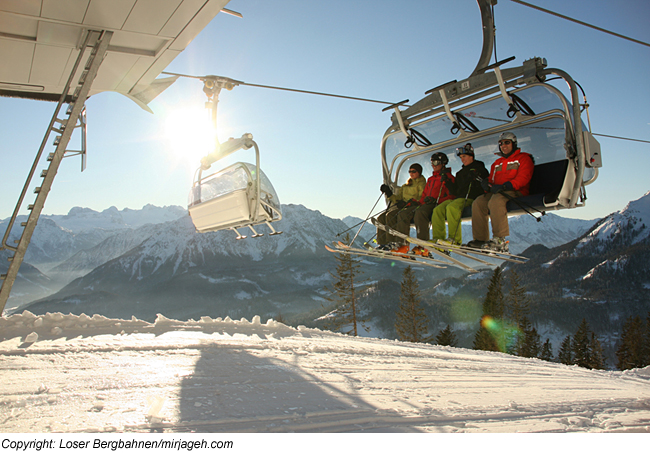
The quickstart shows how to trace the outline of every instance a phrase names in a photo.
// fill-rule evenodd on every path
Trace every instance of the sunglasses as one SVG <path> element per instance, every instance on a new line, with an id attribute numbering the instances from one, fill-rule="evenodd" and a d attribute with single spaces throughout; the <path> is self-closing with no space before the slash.
<path id="1" fill-rule="evenodd" d="M 411 169 L 410 168 L 409 173 L 419 173 L 417 170 Z"/>
<path id="2" fill-rule="evenodd" d="M 512 141 L 510 140 L 504 140 L 499 142 L 499 145 L 508 145 L 512 144 Z"/>

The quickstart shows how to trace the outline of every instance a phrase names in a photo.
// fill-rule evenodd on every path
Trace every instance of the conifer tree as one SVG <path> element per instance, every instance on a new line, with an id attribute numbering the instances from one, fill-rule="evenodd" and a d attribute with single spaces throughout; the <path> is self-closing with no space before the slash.
<path id="1" fill-rule="evenodd" d="M 436 337 L 436 343 L 439 345 L 457 347 L 457 338 L 455 334 L 451 328 L 449 324 L 448 324 L 445 329 L 441 330 Z"/>
<path id="2" fill-rule="evenodd" d="M 521 284 L 520 276 L 513 270 L 509 277 L 511 288 L 506 298 L 507 314 L 510 319 L 514 322 L 516 326 L 523 330 L 522 320 L 529 315 L 530 309 L 530 301 L 526 294 L 526 289 Z"/>
<path id="3" fill-rule="evenodd" d="M 584 317 L 573 338 L 572 345 L 573 359 L 573 363 L 584 368 L 590 368 L 590 364 L 592 363 L 591 350 L 591 332 L 588 323 Z"/>
<path id="4" fill-rule="evenodd" d="M 524 316 L 520 322 L 520 330 L 518 346 L 516 351 L 518 356 L 527 357 L 539 357 L 542 348 L 541 339 L 537 331 L 528 318 Z"/>
<path id="5" fill-rule="evenodd" d="M 588 368 L 593 369 L 605 369 L 605 360 L 602 347 L 600 342 L 594 332 L 590 332 L 590 360 Z"/>
<path id="6" fill-rule="evenodd" d="M 505 351 L 505 345 L 504 332 L 502 328 L 502 321 L 504 314 L 503 281 L 502 271 L 500 267 L 496 267 L 491 278 L 483 304 L 483 314 L 481 320 L 479 329 L 476 333 L 474 339 L 473 348 L 478 350 L 497 351 Z"/>
<path id="7" fill-rule="evenodd" d="M 420 304 L 421 300 L 419 285 L 411 266 L 407 266 L 404 271 L 401 286 L 400 302 L 396 317 L 395 327 L 399 341 L 422 342 L 431 340 L 427 330 L 428 320 L 426 314 Z"/>
<path id="8" fill-rule="evenodd" d="M 540 353 L 539 358 L 546 361 L 553 361 L 553 351 L 552 346 L 550 342 L 550 339 L 547 338 L 547 339 L 543 345 Z"/>
<path id="9" fill-rule="evenodd" d="M 558 353 L 558 361 L 563 364 L 568 365 L 574 365 L 573 342 L 571 335 L 569 335 L 561 342 L 560 349 Z"/>
<path id="10" fill-rule="evenodd" d="M 504 318 L 504 307 L 503 284 L 503 276 L 501 267 L 496 267 L 491 278 L 483 305 L 483 314 L 499 320 Z"/>
<path id="11" fill-rule="evenodd" d="M 355 291 L 355 283 L 357 283 L 357 276 L 361 273 L 359 261 L 350 254 L 341 253 L 336 255 L 337 262 L 336 273 L 330 273 L 335 281 L 333 288 L 330 292 L 331 297 L 327 298 L 335 303 L 335 309 L 329 317 L 328 328 L 353 336 L 358 336 L 359 326 L 363 326 L 363 320 L 360 319 L 359 306 L 358 304 L 359 300 Z M 349 233 L 343 240 L 349 242 Z"/>
<path id="12" fill-rule="evenodd" d="M 645 350 L 646 346 L 645 329 L 646 327 L 640 317 L 638 316 L 633 318 L 629 316 L 623 327 L 619 346 L 616 352 L 617 362 L 617 369 L 624 370 L 635 368 L 641 368 L 647 366 L 646 352 Z"/>

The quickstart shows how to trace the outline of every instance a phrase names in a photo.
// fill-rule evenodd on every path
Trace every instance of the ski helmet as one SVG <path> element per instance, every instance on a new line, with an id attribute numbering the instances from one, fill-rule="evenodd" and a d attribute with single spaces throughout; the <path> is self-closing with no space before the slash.
<path id="1" fill-rule="evenodd" d="M 423 169 L 421 165 L 417 163 L 414 163 L 410 165 L 409 170 L 414 169 L 412 170 L 416 170 L 421 176 L 423 172 Z"/>
<path id="2" fill-rule="evenodd" d="M 441 152 L 435 152 L 431 157 L 431 161 L 432 165 L 439 165 L 446 166 L 449 161 L 447 155 Z"/>
<path id="3" fill-rule="evenodd" d="M 462 147 L 460 147 L 456 148 L 456 155 L 460 157 L 460 156 L 464 154 L 467 155 L 471 155 L 473 158 L 474 154 L 475 156 L 474 149 L 471 144 L 472 143 L 468 143 Z"/>
<path id="4" fill-rule="evenodd" d="M 513 150 L 517 149 L 518 148 L 517 143 L 517 138 L 514 133 L 510 132 L 505 132 L 500 135 L 499 139 L 499 143 L 500 145 L 502 141 L 506 140 L 510 140 L 513 144 Z"/>

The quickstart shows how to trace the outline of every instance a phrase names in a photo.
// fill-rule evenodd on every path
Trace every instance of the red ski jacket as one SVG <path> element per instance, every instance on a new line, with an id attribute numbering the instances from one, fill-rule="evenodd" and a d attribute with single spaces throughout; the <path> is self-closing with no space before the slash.
<path id="1" fill-rule="evenodd" d="M 512 154 L 507 157 L 501 157 L 492 164 L 489 178 L 489 182 L 493 184 L 500 185 L 510 181 L 513 186 L 514 190 L 521 192 L 523 197 L 529 194 L 529 187 L 534 168 L 534 163 L 530 154 L 524 153 L 518 148 Z"/>
<path id="2" fill-rule="evenodd" d="M 431 197 L 437 200 L 438 204 L 446 200 L 455 198 L 449 191 L 446 185 L 442 184 L 441 179 L 442 172 L 447 172 L 447 176 L 451 181 L 455 181 L 455 177 L 451 174 L 451 170 L 443 167 L 441 172 L 434 172 L 432 176 L 428 178 L 426 185 L 419 201 L 420 205 L 424 204 L 424 199 L 427 197 Z"/>

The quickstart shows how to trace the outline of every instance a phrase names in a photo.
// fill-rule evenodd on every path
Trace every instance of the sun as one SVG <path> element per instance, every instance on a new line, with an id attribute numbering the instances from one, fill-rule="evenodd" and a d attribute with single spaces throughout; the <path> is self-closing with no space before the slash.
<path id="1" fill-rule="evenodd" d="M 164 136 L 167 147 L 174 158 L 198 166 L 200 159 L 214 150 L 216 141 L 216 132 L 210 118 L 210 112 L 204 108 L 194 107 L 178 107 L 169 112 L 165 121 L 164 130 Z"/>

